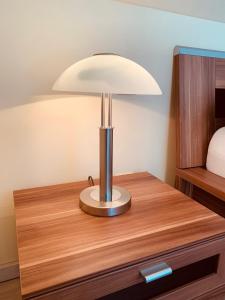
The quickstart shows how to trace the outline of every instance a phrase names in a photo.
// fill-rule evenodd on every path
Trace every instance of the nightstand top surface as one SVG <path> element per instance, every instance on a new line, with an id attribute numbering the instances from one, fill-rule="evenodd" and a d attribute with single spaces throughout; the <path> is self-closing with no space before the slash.
<path id="1" fill-rule="evenodd" d="M 199 243 L 225 235 L 225 220 L 203 206 L 148 173 L 137 173 L 114 177 L 114 183 L 128 189 L 132 195 L 132 208 L 126 213 L 116 217 L 94 217 L 86 214 L 79 209 L 79 195 L 82 189 L 87 187 L 87 181 L 23 190 L 14 192 L 16 219 L 16 224 L 22 294 L 26 295 L 77 282 L 127 266 L 146 259 Z"/>

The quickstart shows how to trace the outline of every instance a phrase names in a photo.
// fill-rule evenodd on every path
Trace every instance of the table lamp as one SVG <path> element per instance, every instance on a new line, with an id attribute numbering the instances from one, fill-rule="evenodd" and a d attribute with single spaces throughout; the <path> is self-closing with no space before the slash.
<path id="1" fill-rule="evenodd" d="M 144 68 L 132 61 L 118 55 L 107 53 L 100 53 L 77 62 L 64 71 L 54 84 L 53 90 L 66 92 L 100 94 L 101 96 L 101 125 L 99 130 L 100 140 L 100 177 L 99 186 L 95 185 L 88 187 L 81 192 L 80 197 L 80 208 L 86 213 L 97 216 L 113 216 L 121 214 L 127 211 L 131 205 L 131 194 L 124 188 L 118 186 L 114 186 L 112 182 L 113 178 L 113 138 L 112 115 L 112 94 L 160 95 L 161 91 L 155 79 Z M 106 108 L 108 117 L 106 121 Z"/>

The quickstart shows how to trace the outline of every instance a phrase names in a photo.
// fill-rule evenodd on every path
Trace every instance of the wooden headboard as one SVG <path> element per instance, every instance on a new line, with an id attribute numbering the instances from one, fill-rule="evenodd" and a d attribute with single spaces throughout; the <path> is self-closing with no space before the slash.
<path id="1" fill-rule="evenodd" d="M 207 154 L 208 145 L 212 136 L 216 129 L 225 125 L 225 52 L 213 51 L 191 48 L 175 47 L 174 66 L 174 81 L 176 103 L 177 153 L 177 161 L 176 162 L 177 168 L 187 168 L 205 166 Z"/>

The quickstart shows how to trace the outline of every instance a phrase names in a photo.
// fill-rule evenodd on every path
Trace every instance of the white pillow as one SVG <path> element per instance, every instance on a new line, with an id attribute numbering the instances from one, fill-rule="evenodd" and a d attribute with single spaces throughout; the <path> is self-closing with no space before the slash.
<path id="1" fill-rule="evenodd" d="M 225 127 L 223 127 L 216 131 L 211 140 L 209 145 L 207 157 L 206 168 L 211 172 L 221 176 L 225 178 Z"/>

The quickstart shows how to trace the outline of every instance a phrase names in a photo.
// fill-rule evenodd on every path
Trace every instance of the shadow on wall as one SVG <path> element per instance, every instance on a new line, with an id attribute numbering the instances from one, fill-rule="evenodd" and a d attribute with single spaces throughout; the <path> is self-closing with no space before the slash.
<path id="1" fill-rule="evenodd" d="M 176 137 L 175 124 L 175 103 L 174 88 L 172 88 L 170 94 L 171 94 L 169 99 L 165 98 L 165 94 L 161 96 L 142 96 L 141 98 L 137 99 L 133 96 L 120 99 L 118 97 L 118 101 L 129 102 L 129 107 L 135 106 L 140 107 L 149 111 L 148 118 L 150 119 L 141 120 L 143 127 L 142 131 L 149 130 L 144 136 L 148 139 L 149 148 L 147 148 L 149 151 L 147 155 L 149 156 L 149 165 L 151 165 L 153 169 L 147 170 L 157 176 L 164 180 L 168 183 L 174 186 L 175 180 Z M 163 174 L 157 171 L 157 169 L 165 169 Z M 164 101 L 169 101 L 168 106 Z M 135 124 L 130 127 L 134 128 Z M 141 154 L 143 149 L 140 149 Z M 136 127 L 141 128 L 137 125 Z"/>
<path id="2" fill-rule="evenodd" d="M 118 96 L 116 95 L 112 98 L 118 101 L 129 102 L 130 105 L 142 107 L 152 111 L 153 112 L 165 115 L 166 113 L 165 105 L 163 105 L 165 101 L 164 95 L 139 95 L 140 96 L 132 95 L 124 95 Z"/>
<path id="3" fill-rule="evenodd" d="M 65 92 L 59 93 L 52 91 L 48 89 L 47 93 L 32 95 L 28 95 L 23 99 L 21 99 L 14 97 L 11 98 L 10 95 L 0 95 L 0 110 L 11 108 L 24 105 L 42 101 L 51 100 L 56 100 L 62 98 L 67 98 L 71 99 L 77 96 L 90 97 L 96 97 L 97 94 L 83 93 L 76 93 L 72 94 L 69 92 Z M 161 104 L 163 100 L 162 96 L 140 95 L 113 95 L 113 99 L 128 102 L 132 101 L 132 105 L 141 106 L 152 110 L 156 112 L 163 113 Z M 100 93 L 98 96 L 100 100 Z M 150 105 L 148 104 L 152 101 Z"/>
<path id="4" fill-rule="evenodd" d="M 175 172 L 176 168 L 175 164 L 176 160 L 176 124 L 175 120 L 176 106 L 175 108 L 176 102 L 176 89 L 175 74 L 176 70 L 175 69 L 175 65 L 173 62 L 172 78 L 172 82 L 171 95 L 169 119 L 168 128 L 168 136 L 167 149 L 166 170 L 165 181 L 169 183 L 174 186 L 175 184 Z"/>
<path id="5" fill-rule="evenodd" d="M 142 145 L 142 154 L 146 157 L 145 162 L 151 172 L 157 176 L 164 179 L 166 174 L 169 174 L 168 168 L 174 162 L 170 158 L 172 152 L 171 147 L 167 144 L 171 142 L 168 136 L 168 105 L 167 90 L 163 96 L 138 96 L 132 95 L 115 96 L 115 108 L 125 107 L 124 111 L 119 112 L 120 115 L 117 121 L 116 116 L 117 111 L 115 111 L 115 120 L 119 125 L 118 127 L 127 126 L 132 126 L 137 137 L 140 133 L 140 139 L 136 138 L 136 141 L 140 142 L 140 148 Z M 56 78 L 55 74 L 61 74 L 61 68 L 65 69 L 65 65 L 67 65 L 69 59 L 66 55 L 64 60 L 53 66 L 52 60 L 44 74 L 40 76 L 36 69 L 38 66 L 34 66 L 25 73 L 26 76 L 18 76 L 18 80 L 14 80 L 14 89 L 6 86 L 0 91 L 0 110 L 3 110 L 20 106 L 24 106 L 48 100 L 58 100 L 61 98 L 71 99 L 74 97 L 67 93 L 57 94 L 52 92 L 51 88 Z M 76 96 L 90 97 L 90 94 L 76 94 Z M 135 123 L 130 124 L 131 121 L 139 118 L 137 127 Z M 137 161 L 136 165 L 143 169 L 143 165 Z M 171 176 L 169 175 L 165 178 L 170 181 Z M 167 148 L 171 153 L 167 154 L 165 153 Z M 122 114 L 127 116 L 123 120 Z M 27 118 L 33 118 L 33 116 L 28 115 Z M 116 101 L 122 104 L 117 106 Z M 170 161 L 166 162 L 166 156 Z M 141 138 L 145 139 L 143 144 Z M 165 171 L 165 164 L 168 165 Z M 87 106 L 84 108 L 90 110 Z M 85 115 L 79 117 L 85 118 Z M 43 58 L 47 57 L 46 53 Z M 36 120 L 36 124 L 40 120 Z M 128 105 L 123 105 L 128 102 Z M 52 110 L 52 115 L 55 113 Z M 134 113 L 137 113 L 136 118 Z M 138 133 L 138 130 L 143 131 Z M 169 132 L 172 136 L 172 131 Z M 35 94 L 38 95 L 30 97 Z M 142 132 L 147 131 L 146 134 Z M 34 118 L 36 117 L 34 112 Z"/>
<path id="6" fill-rule="evenodd" d="M 170 100 L 164 94 L 160 96 L 115 95 L 113 98 L 113 124 L 120 135 L 114 135 L 117 142 L 115 146 L 117 150 L 119 161 L 123 152 L 129 151 L 133 156 L 133 161 L 134 171 L 148 171 L 171 184 L 174 182 L 174 169 L 175 147 L 174 102 L 172 97 L 170 105 L 170 112 L 168 111 L 169 103 L 164 103 Z M 29 120 L 35 118 L 32 122 L 38 126 L 38 122 L 43 123 L 42 114 L 47 118 L 46 108 L 49 115 L 52 119 L 52 123 L 56 122 L 58 114 L 57 107 L 63 109 L 63 100 L 66 105 L 66 99 L 68 99 L 68 106 L 76 111 L 70 113 L 68 121 L 73 126 L 79 126 L 81 131 L 85 134 L 85 130 L 94 122 L 99 124 L 99 118 L 96 114 L 100 113 L 99 109 L 91 105 L 91 98 L 96 99 L 96 104 L 100 106 L 100 98 L 93 95 L 82 93 L 74 95 L 67 93 L 53 93 L 48 95 L 40 95 L 34 96 L 25 104 L 16 105 L 12 108 L 15 114 L 14 108 L 24 106 L 24 117 Z M 79 107 L 77 111 L 76 107 L 76 97 L 81 99 L 81 96 L 90 100 L 84 102 L 79 100 Z M 126 137 L 127 141 L 127 145 L 121 145 L 121 139 Z M 118 164 L 118 168 L 127 169 L 128 165 Z M 32 109 L 32 104 L 43 102 L 44 106 L 34 106 Z M 73 118 L 82 118 L 81 124 L 77 120 L 73 125 Z M 132 144 L 136 151 L 127 149 Z M 22 109 L 20 119 L 15 119 L 14 122 L 18 122 L 23 115 Z M 40 136 L 42 131 L 37 128 L 35 129 Z M 1 110 L 10 110 L 10 108 L 2 107 Z M 44 121 L 48 127 L 47 119 Z M 37 107 L 38 113 L 34 112 Z M 85 124 L 85 118 L 86 120 L 89 125 Z M 77 113 L 83 111 L 82 115 Z M 70 126 L 68 131 L 72 132 Z M 54 99 L 56 102 L 56 107 L 54 104 Z M 65 107 L 65 112 L 69 109 Z M 65 113 L 64 119 L 68 113 Z M 30 124 L 30 121 L 24 124 Z M 95 112 L 93 115 L 93 108 Z"/>
<path id="7" fill-rule="evenodd" d="M 4 241 L 4 243 L 2 242 L 0 249 L 0 265 L 6 263 L 10 262 L 13 260 L 17 260 L 17 252 L 16 241 L 15 222 L 15 217 L 12 215 L 4 217 L 2 215 L 0 218 L 0 237 L 1 241 Z M 8 258 L 8 261 L 6 261 L 6 258 Z"/>

